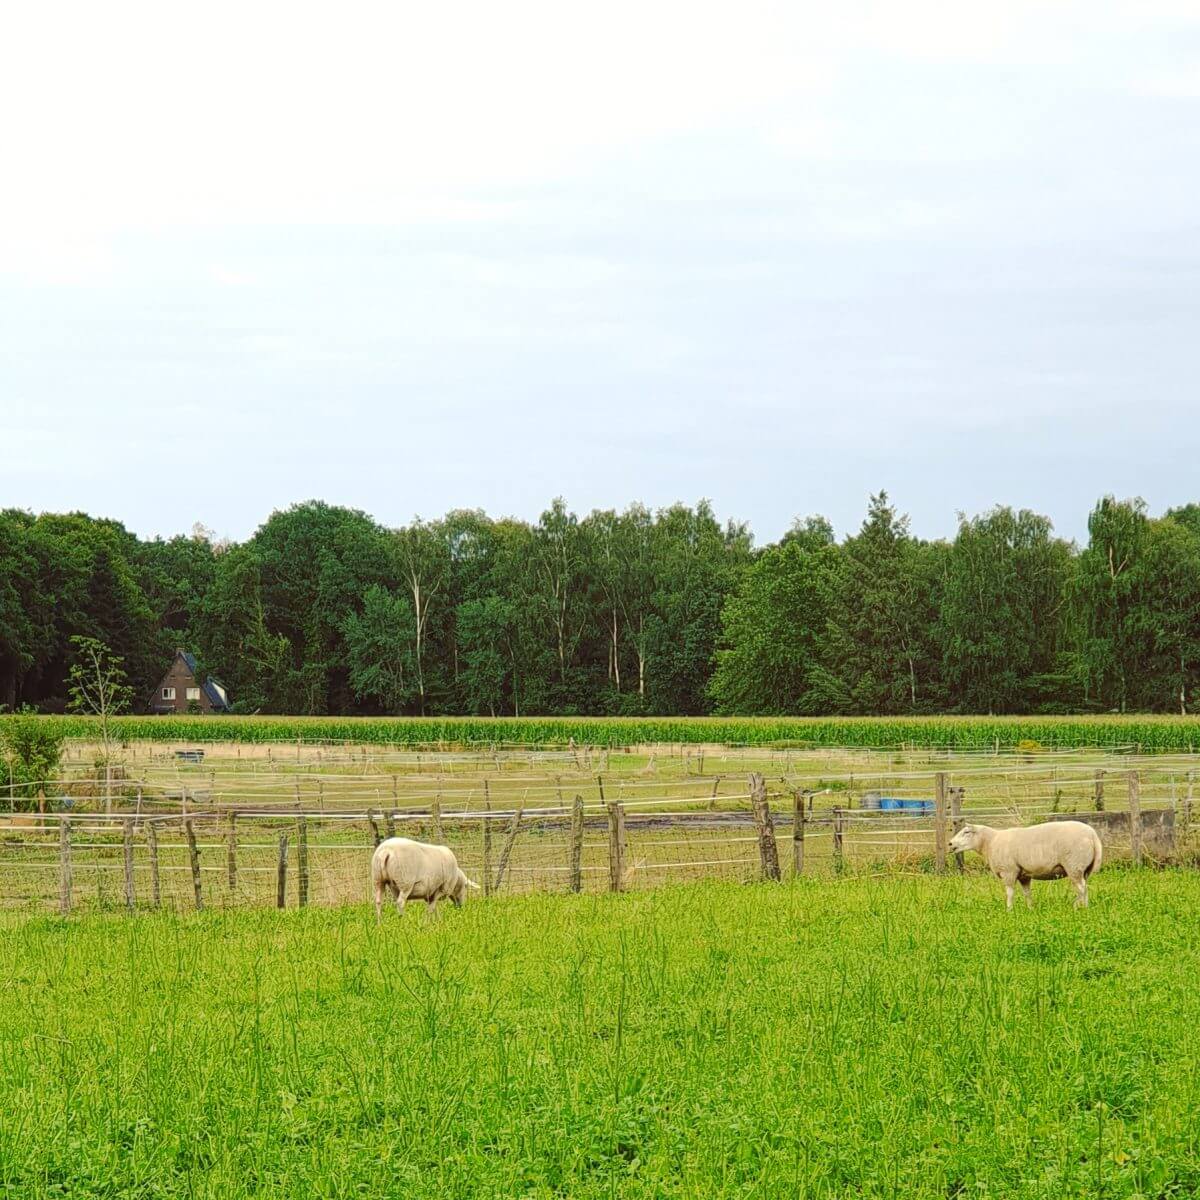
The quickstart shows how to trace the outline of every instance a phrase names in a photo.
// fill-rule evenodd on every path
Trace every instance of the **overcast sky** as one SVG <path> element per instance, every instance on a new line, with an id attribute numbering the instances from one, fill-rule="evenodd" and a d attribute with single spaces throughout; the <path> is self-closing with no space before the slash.
<path id="1" fill-rule="evenodd" d="M 845 534 L 860 524 L 869 492 L 886 487 L 923 536 L 951 534 L 957 513 L 1007 503 L 1046 512 L 1065 536 L 1085 535 L 1087 511 L 1100 494 L 1143 495 L 1155 511 L 1200 496 L 1196 379 L 1200 332 L 1200 7 L 1192 0 L 827 3 L 456 3 L 131 5 L 19 4 L 5 13 L 0 62 L 0 505 L 112 515 L 141 534 L 187 532 L 195 521 L 242 539 L 274 509 L 311 497 L 362 508 L 389 525 L 463 506 L 533 519 L 559 493 L 577 510 L 711 498 L 720 515 L 750 520 L 759 542 L 777 539 L 795 515 L 822 512 Z"/>

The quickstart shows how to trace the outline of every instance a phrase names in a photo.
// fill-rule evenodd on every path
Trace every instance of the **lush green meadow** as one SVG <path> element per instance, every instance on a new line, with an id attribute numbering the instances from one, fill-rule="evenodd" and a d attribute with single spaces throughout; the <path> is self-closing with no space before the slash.
<path id="1" fill-rule="evenodd" d="M 1200 1188 L 1200 951 L 1200 874 L 1113 870 L 1096 877 L 1090 910 L 1073 911 L 1064 884 L 1038 886 L 1034 911 L 1004 912 L 999 887 L 981 876 L 796 881 L 782 886 L 705 883 L 622 896 L 517 896 L 471 903 L 431 921 L 416 909 L 377 928 L 368 907 L 14 921 L 0 929 L 0 1194 L 18 1197 L 442 1197 L 993 1196 L 1193 1196 Z"/>
<path id="2" fill-rule="evenodd" d="M 624 718 L 556 717 L 502 718 L 448 717 L 419 718 L 226 716 L 122 717 L 115 723 L 124 740 L 246 742 L 331 741 L 383 745 L 566 745 L 573 738 L 578 745 L 615 746 L 655 743 L 897 748 L 903 745 L 971 750 L 1010 749 L 1027 742 L 1049 748 L 1108 747 L 1140 747 L 1145 751 L 1189 752 L 1200 745 L 1200 717 L 1103 715 L 1072 717 L 759 717 L 747 718 L 699 717 Z M 71 737 L 93 738 L 97 725 L 88 717 L 47 717 Z"/>

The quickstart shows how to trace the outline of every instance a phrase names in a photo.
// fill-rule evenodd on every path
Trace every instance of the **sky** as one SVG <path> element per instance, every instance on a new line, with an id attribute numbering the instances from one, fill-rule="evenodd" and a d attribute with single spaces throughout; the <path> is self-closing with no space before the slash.
<path id="1" fill-rule="evenodd" d="M 1003 503 L 1047 513 L 1063 536 L 1086 538 L 1086 514 L 1100 495 L 1144 496 L 1153 511 L 1200 498 L 1200 422 L 1193 420 L 1200 320 L 1200 6 L 1191 0 L 830 3 L 568 2 L 164 5 L 27 3 L 6 14 L 0 58 L 0 506 L 112 516 L 142 535 L 185 533 L 197 522 L 241 540 L 274 510 L 313 497 L 366 510 L 388 526 L 462 507 L 533 519 L 559 494 L 577 511 L 710 498 L 720 516 L 749 521 L 760 544 L 777 539 L 796 516 L 822 512 L 843 535 L 861 523 L 869 494 L 884 487 L 923 537 L 951 536 L 958 518 Z"/>

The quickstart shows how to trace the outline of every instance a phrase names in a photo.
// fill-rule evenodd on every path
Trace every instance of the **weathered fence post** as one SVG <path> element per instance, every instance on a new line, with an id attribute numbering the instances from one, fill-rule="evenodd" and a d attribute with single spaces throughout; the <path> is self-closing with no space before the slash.
<path id="1" fill-rule="evenodd" d="M 577 794 L 573 801 L 571 822 L 570 867 L 570 890 L 574 893 L 580 893 L 582 886 L 582 854 L 584 827 L 584 804 L 582 796 Z"/>
<path id="2" fill-rule="evenodd" d="M 185 834 L 188 848 L 193 887 L 195 906 L 198 911 L 203 909 L 202 883 L 198 849 L 192 820 L 188 817 L 184 822 Z"/>
<path id="3" fill-rule="evenodd" d="M 1187 832 L 1190 826 L 1192 811 L 1193 792 L 1194 782 L 1194 771 L 1190 769 L 1187 773 L 1186 784 L 1186 789 L 1183 807 L 1183 816 L 1182 823 L 1184 832 Z"/>
<path id="4" fill-rule="evenodd" d="M 71 827 L 70 817 L 63 816 L 60 821 L 59 849 L 60 853 L 60 887 L 59 904 L 60 916 L 68 916 L 71 910 L 72 896 Z"/>
<path id="5" fill-rule="evenodd" d="M 298 891 L 298 904 L 301 908 L 307 905 L 309 893 L 309 876 L 307 830 L 307 822 L 306 817 L 302 812 L 297 819 L 297 869 Z"/>
<path id="6" fill-rule="evenodd" d="M 716 802 L 721 781 L 721 775 L 715 777 L 708 807 L 711 812 L 716 809 Z"/>
<path id="7" fill-rule="evenodd" d="M 380 832 L 373 808 L 369 808 L 367 814 L 367 820 L 370 828 L 373 846 L 378 847 L 381 841 L 381 837 Z"/>
<path id="8" fill-rule="evenodd" d="M 604 784 L 602 775 L 598 775 L 597 778 L 599 797 L 601 803 L 605 803 Z"/>
<path id="9" fill-rule="evenodd" d="M 236 892 L 237 882 L 237 849 L 236 810 L 230 809 L 227 815 L 227 883 L 230 893 Z"/>
<path id="10" fill-rule="evenodd" d="M 806 815 L 806 795 L 804 791 L 798 789 L 793 792 L 794 809 L 793 818 L 793 872 L 797 877 L 803 873 L 804 865 L 804 846 Z"/>
<path id="11" fill-rule="evenodd" d="M 610 891 L 621 892 L 624 887 L 625 829 L 623 806 L 617 802 L 608 802 L 607 807 L 609 826 L 609 859 Z"/>
<path id="12" fill-rule="evenodd" d="M 1131 856 L 1135 865 L 1142 865 L 1142 826 L 1140 808 L 1140 782 L 1137 771 L 1129 771 L 1128 776 L 1129 821 L 1131 844 Z"/>
<path id="13" fill-rule="evenodd" d="M 1094 811 L 1104 811 L 1105 804 L 1104 789 L 1105 771 L 1102 769 L 1097 769 L 1095 773 L 1094 782 Z"/>
<path id="14" fill-rule="evenodd" d="M 844 867 L 844 848 L 843 844 L 844 822 L 843 809 L 838 807 L 833 809 L 833 858 L 835 871 L 840 874 Z"/>
<path id="15" fill-rule="evenodd" d="M 781 876 L 773 824 L 766 793 L 765 779 L 759 774 L 752 774 L 750 780 L 751 799 L 753 813 L 758 839 L 761 873 L 764 880 L 779 880 Z"/>
<path id="16" fill-rule="evenodd" d="M 951 826 L 953 833 L 957 833 L 961 825 L 962 801 L 964 793 L 964 788 L 960 786 L 949 788 L 951 820 Z M 956 868 L 959 873 L 964 873 L 964 856 L 962 852 L 956 852 L 954 856 Z"/>
<path id="17" fill-rule="evenodd" d="M 501 888 L 511 852 L 518 834 L 523 811 L 523 800 L 518 802 L 502 849 L 497 867 L 493 891 L 498 892 Z"/>
<path id="18" fill-rule="evenodd" d="M 277 881 L 277 908 L 282 909 L 286 908 L 286 884 L 289 835 L 285 832 L 280 834 L 278 846 Z"/>
<path id="19" fill-rule="evenodd" d="M 939 873 L 944 873 L 946 869 L 947 841 L 947 789 L 945 772 L 937 772 L 935 776 L 935 870 Z"/>
<path id="20" fill-rule="evenodd" d="M 151 819 L 145 823 L 149 857 L 151 884 L 151 896 L 153 907 L 157 910 L 161 904 L 161 895 L 158 850 L 157 827 L 155 821 Z"/>
<path id="21" fill-rule="evenodd" d="M 123 852 L 124 894 L 126 909 L 132 911 L 135 906 L 135 893 L 133 863 L 133 819 L 128 817 L 123 820 Z"/>
<path id="22" fill-rule="evenodd" d="M 485 788 L 484 811 L 482 817 L 482 860 L 483 892 L 485 897 L 490 896 L 492 888 L 491 861 L 491 827 L 490 798 L 487 792 L 487 785 L 485 779 Z"/>
<path id="23" fill-rule="evenodd" d="M 442 796 L 440 787 L 432 803 L 432 814 L 435 834 L 438 841 L 440 842 L 444 841 L 444 835 L 442 821 Z"/>
<path id="24" fill-rule="evenodd" d="M 395 818 L 396 814 L 394 809 L 389 809 L 385 814 L 385 830 L 387 838 L 391 838 L 396 836 Z"/>

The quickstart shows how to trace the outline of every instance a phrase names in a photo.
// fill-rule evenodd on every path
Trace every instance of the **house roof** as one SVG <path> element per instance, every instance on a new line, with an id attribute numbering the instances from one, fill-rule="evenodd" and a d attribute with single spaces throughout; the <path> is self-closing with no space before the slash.
<path id="1" fill-rule="evenodd" d="M 210 675 L 203 684 L 204 691 L 214 709 L 224 710 L 230 708 L 223 684 Z"/>
<path id="2" fill-rule="evenodd" d="M 226 691 L 222 683 L 210 675 L 201 686 L 207 698 L 214 709 L 225 711 L 230 707 Z M 195 656 L 183 649 L 177 649 L 177 656 L 182 658 L 191 674 L 195 679 L 198 666 Z"/>

